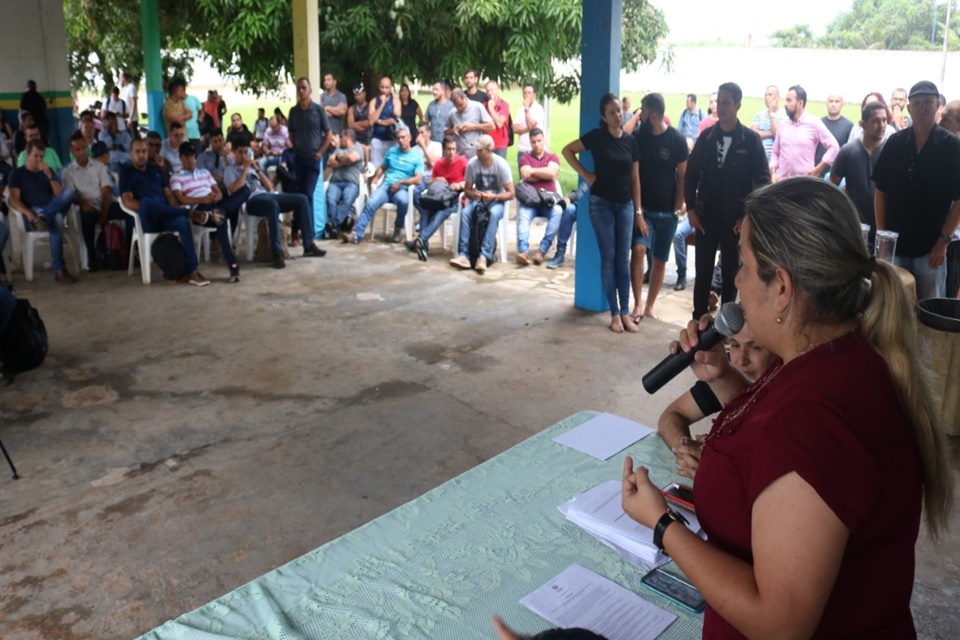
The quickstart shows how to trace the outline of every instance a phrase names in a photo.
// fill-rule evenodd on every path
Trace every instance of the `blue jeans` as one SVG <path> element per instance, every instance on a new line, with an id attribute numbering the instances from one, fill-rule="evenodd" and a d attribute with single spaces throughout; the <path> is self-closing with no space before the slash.
<path id="1" fill-rule="evenodd" d="M 589 196 L 589 210 L 591 222 L 594 228 L 598 244 L 601 264 L 601 280 L 608 302 L 612 318 L 629 312 L 630 278 L 630 253 L 634 215 L 632 202 L 614 203 L 594 195 Z"/>
<path id="2" fill-rule="evenodd" d="M 526 253 L 529 248 L 528 240 L 531 220 L 538 216 L 547 218 L 547 227 L 543 238 L 539 246 L 540 252 L 545 254 L 549 249 L 559 229 L 563 212 L 559 204 L 550 207 L 543 205 L 536 207 L 521 204 L 518 209 L 517 226 L 518 253 Z"/>
<path id="3" fill-rule="evenodd" d="M 216 203 L 199 205 L 198 210 L 207 211 L 215 209 L 220 209 L 225 213 L 233 228 L 236 228 L 240 208 L 248 200 L 250 193 L 249 188 L 245 186 Z M 203 226 L 215 229 L 222 255 L 228 266 L 235 266 L 238 262 L 232 248 L 232 239 L 229 232 L 230 228 L 226 221 L 218 227 L 211 219 Z"/>
<path id="4" fill-rule="evenodd" d="M 314 209 L 313 198 L 321 173 L 320 162 L 312 158 L 303 158 L 296 155 L 294 164 L 297 183 L 297 192 L 305 196 L 308 202 L 308 206 L 305 214 L 298 219 L 304 248 L 309 247 L 314 243 L 315 236 L 314 221 Z"/>
<path id="5" fill-rule="evenodd" d="M 389 187 L 382 183 L 370 196 L 362 212 L 354 230 L 356 237 L 362 238 L 366 228 L 376 213 L 384 204 L 391 203 L 396 205 L 397 211 L 395 224 L 396 228 L 402 228 L 409 208 L 409 198 L 408 187 L 403 185 L 393 194 L 389 194 Z"/>
<path id="6" fill-rule="evenodd" d="M 426 190 L 429 177 L 428 175 L 425 175 L 421 184 L 417 185 L 414 190 L 414 205 L 416 209 L 422 213 L 423 209 L 422 209 L 420 197 L 422 193 Z"/>
<path id="7" fill-rule="evenodd" d="M 642 245 L 652 250 L 648 253 L 648 268 L 650 257 L 666 262 L 669 258 L 670 246 L 674 241 L 678 223 L 676 216 L 671 212 L 645 211 L 644 217 L 648 225 L 648 234 L 644 238 L 634 224 L 633 239 L 633 245 Z"/>
<path id="8" fill-rule="evenodd" d="M 331 225 L 339 228 L 347 217 L 355 202 L 359 194 L 359 185 L 355 182 L 335 182 L 331 181 L 328 186 L 327 196 L 327 206 Z"/>
<path id="9" fill-rule="evenodd" d="M 248 215 L 266 218 L 271 239 L 271 246 L 274 254 L 282 252 L 282 241 L 279 229 L 279 216 L 281 211 L 291 211 L 303 221 L 309 218 L 309 199 L 301 193 L 258 193 L 250 198 L 246 203 Z M 305 224 L 302 229 L 304 247 L 310 247 L 306 240 L 309 225 Z M 312 237 L 312 226 L 310 232 Z"/>
<path id="10" fill-rule="evenodd" d="M 577 207 L 576 203 L 569 203 L 562 214 L 557 239 L 557 244 L 556 255 L 561 256 L 565 254 L 566 247 L 572 234 L 573 227 L 577 219 Z"/>
<path id="11" fill-rule="evenodd" d="M 678 224 L 673 241 L 678 278 L 686 280 L 687 258 L 687 250 L 686 239 L 693 234 L 695 230 L 690 223 L 688 217 Z"/>
<path id="12" fill-rule="evenodd" d="M 263 155 L 258 161 L 259 166 L 261 171 L 266 172 L 269 167 L 276 167 L 280 165 L 281 156 L 267 155 Z"/>
<path id="13" fill-rule="evenodd" d="M 5 248 L 9 238 L 9 230 L 7 226 L 0 220 L 0 253 L 2 253 Z"/>
<path id="14" fill-rule="evenodd" d="M 504 202 L 496 201 L 489 204 L 490 220 L 481 244 L 481 253 L 489 262 L 493 260 L 493 256 L 496 246 L 499 223 L 504 214 Z M 469 247 L 472 217 L 478 201 L 470 201 L 461 213 L 459 242 L 457 250 L 459 255 L 469 256 Z"/>
<path id="15" fill-rule="evenodd" d="M 439 211 L 433 211 L 421 210 L 420 221 L 419 238 L 425 249 L 428 249 L 428 242 L 430 237 L 438 230 L 448 217 L 454 213 L 457 209 L 456 205 Z"/>
<path id="16" fill-rule="evenodd" d="M 895 264 L 907 270 L 916 278 L 917 300 L 946 297 L 946 284 L 947 270 L 945 262 L 935 269 L 931 269 L 929 265 L 929 254 L 917 257 L 895 256 Z"/>
<path id="17" fill-rule="evenodd" d="M 188 273 L 194 273 L 198 267 L 198 261 L 194 247 L 191 228 L 188 219 L 188 210 L 170 205 L 163 199 L 148 198 L 140 200 L 139 213 L 144 233 L 177 232 L 187 260 Z M 141 265 L 144 260 L 150 260 L 150 256 L 141 256 Z M 141 252 L 145 249 L 141 247 Z"/>
<path id="18" fill-rule="evenodd" d="M 76 191 L 72 188 L 64 188 L 59 195 L 42 207 L 32 207 L 33 213 L 45 219 L 49 232 L 49 237 L 52 259 L 52 268 L 55 272 L 64 268 L 63 247 L 63 219 L 76 196 Z"/>

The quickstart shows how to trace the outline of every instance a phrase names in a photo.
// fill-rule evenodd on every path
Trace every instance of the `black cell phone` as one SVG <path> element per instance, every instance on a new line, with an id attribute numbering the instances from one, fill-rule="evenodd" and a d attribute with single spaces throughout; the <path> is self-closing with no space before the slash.
<path id="1" fill-rule="evenodd" d="M 674 482 L 661 489 L 664 496 L 669 500 L 680 506 L 693 511 L 695 510 L 694 497 L 693 491 L 690 487 Z"/>
<path id="2" fill-rule="evenodd" d="M 642 585 L 649 589 L 653 590 L 685 609 L 693 613 L 699 613 L 703 610 L 705 602 L 702 596 L 694 586 L 682 578 L 662 570 L 661 568 L 655 568 L 640 579 Z"/>

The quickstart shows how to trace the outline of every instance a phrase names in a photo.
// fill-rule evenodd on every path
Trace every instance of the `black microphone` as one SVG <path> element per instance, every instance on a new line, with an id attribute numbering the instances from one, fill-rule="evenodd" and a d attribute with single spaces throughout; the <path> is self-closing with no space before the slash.
<path id="1" fill-rule="evenodd" d="M 642 379 L 643 386 L 648 393 L 652 394 L 656 392 L 690 365 L 694 360 L 696 352 L 712 349 L 725 337 L 731 336 L 741 331 L 744 324 L 743 310 L 737 302 L 728 302 L 723 304 L 715 319 L 705 331 L 700 334 L 698 345 L 688 352 L 679 351 L 666 357 L 645 375 Z"/>

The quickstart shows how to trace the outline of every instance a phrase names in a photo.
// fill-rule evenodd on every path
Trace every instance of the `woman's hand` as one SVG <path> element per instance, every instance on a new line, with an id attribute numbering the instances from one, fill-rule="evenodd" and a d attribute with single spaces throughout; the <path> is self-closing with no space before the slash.
<path id="1" fill-rule="evenodd" d="M 647 237 L 649 233 L 649 228 L 643 216 L 635 216 L 635 225 L 637 229 L 643 237 Z"/>
<path id="2" fill-rule="evenodd" d="M 723 343 L 719 342 L 712 350 L 696 352 L 691 368 L 697 377 L 704 382 L 712 382 L 721 378 L 726 374 L 730 367 L 729 360 L 726 355 Z M 712 318 L 707 314 L 702 317 L 699 322 L 690 320 L 686 329 L 681 330 L 679 340 L 670 344 L 670 353 L 676 353 L 681 350 L 687 354 L 699 344 L 699 335 L 709 327 Z"/>
<path id="3" fill-rule="evenodd" d="M 628 456 L 624 459 L 622 497 L 622 506 L 627 515 L 637 522 L 653 529 L 660 518 L 667 510 L 666 502 L 660 490 L 650 482 L 647 469 L 641 466 L 634 472 L 632 458 Z"/>
<path id="4" fill-rule="evenodd" d="M 492 622 L 497 634 L 498 640 L 523 640 L 529 636 L 521 636 L 508 627 L 498 616 L 494 615 L 492 618 Z"/>
<path id="5" fill-rule="evenodd" d="M 680 445 L 672 449 L 676 457 L 675 462 L 678 475 L 693 479 L 698 468 L 702 449 L 702 443 L 699 439 L 683 438 Z"/>

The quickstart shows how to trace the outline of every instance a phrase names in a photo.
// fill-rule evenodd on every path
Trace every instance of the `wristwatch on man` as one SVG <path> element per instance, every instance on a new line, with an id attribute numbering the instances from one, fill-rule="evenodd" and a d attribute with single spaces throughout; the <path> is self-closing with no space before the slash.
<path id="1" fill-rule="evenodd" d="M 952 242 L 953 238 L 951 235 L 947 235 L 943 234 L 939 236 L 941 240 L 943 240 L 946 245 L 948 245 Z"/>

